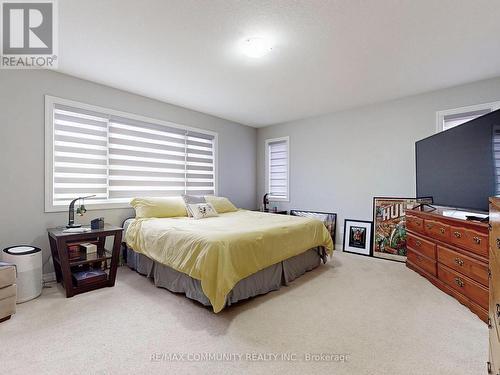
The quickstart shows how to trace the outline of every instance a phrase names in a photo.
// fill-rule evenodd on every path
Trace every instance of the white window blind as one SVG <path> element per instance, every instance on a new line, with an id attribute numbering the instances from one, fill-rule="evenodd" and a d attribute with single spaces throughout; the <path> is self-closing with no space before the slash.
<path id="1" fill-rule="evenodd" d="M 491 102 L 452 109 L 440 111 L 436 113 L 437 122 L 436 127 L 436 132 L 444 131 L 463 124 L 476 118 L 496 110 L 500 108 L 500 102 Z"/>
<path id="2" fill-rule="evenodd" d="M 128 120 L 123 118 L 111 118 L 109 124 L 109 197 L 113 199 L 130 198 L 134 196 L 176 196 L 187 193 L 197 195 L 205 195 L 214 194 L 215 181 L 214 170 L 213 137 L 176 128 L 169 128 L 164 126 Z"/>
<path id="3" fill-rule="evenodd" d="M 491 112 L 491 109 L 482 109 L 484 110 L 470 111 L 461 113 L 446 115 L 443 118 L 443 130 L 447 130 L 454 127 L 461 125 L 476 118 Z"/>
<path id="4" fill-rule="evenodd" d="M 216 134 L 158 121 L 147 119 L 103 109 L 89 110 L 87 105 L 77 106 L 51 102 L 50 130 L 52 143 L 47 149 L 52 151 L 52 158 L 48 158 L 47 168 L 52 176 L 49 186 L 50 199 L 46 200 L 46 211 L 57 211 L 57 207 L 65 209 L 71 200 L 80 196 L 96 195 L 85 202 L 88 206 L 97 205 L 104 208 L 108 206 L 126 206 L 131 198 L 140 196 L 156 197 L 177 196 L 182 194 L 205 195 L 216 194 L 215 145 Z"/>
<path id="5" fill-rule="evenodd" d="M 54 151 L 53 168 L 53 205 L 58 206 L 62 205 L 67 206 L 72 199 L 82 196 L 96 195 L 95 200 L 104 200 L 108 198 L 107 185 L 107 119 L 99 114 L 84 110 L 79 110 L 63 105 L 56 105 L 54 109 L 54 140 L 53 147 Z"/>
<path id="6" fill-rule="evenodd" d="M 270 199 L 279 200 L 288 200 L 289 194 L 289 147 L 288 143 L 289 141 L 288 136 L 284 138 L 266 140 L 267 150 L 267 178 L 268 192 L 270 196 Z"/>

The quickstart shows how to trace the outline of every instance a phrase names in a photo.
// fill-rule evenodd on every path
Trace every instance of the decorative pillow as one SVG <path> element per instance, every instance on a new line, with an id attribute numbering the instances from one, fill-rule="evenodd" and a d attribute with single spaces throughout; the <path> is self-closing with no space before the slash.
<path id="1" fill-rule="evenodd" d="M 180 197 L 150 198 L 135 198 L 129 203 L 136 210 L 136 218 L 150 218 L 183 217 L 187 216 L 186 208 L 183 199 Z"/>
<path id="2" fill-rule="evenodd" d="M 219 216 L 213 205 L 209 203 L 200 203 L 196 204 L 189 204 L 189 209 L 193 214 L 193 218 L 196 219 L 200 219 Z"/>
<path id="3" fill-rule="evenodd" d="M 189 217 L 193 217 L 194 216 L 190 210 L 190 209 L 189 205 L 194 204 L 203 203 L 207 203 L 204 197 L 200 196 L 188 195 L 182 195 L 183 200 L 184 200 L 187 212 Z"/>
<path id="4" fill-rule="evenodd" d="M 212 204 L 218 213 L 221 213 L 234 212 L 238 210 L 236 206 L 227 198 L 223 197 L 211 196 L 205 196 L 205 198 L 207 202 Z"/>

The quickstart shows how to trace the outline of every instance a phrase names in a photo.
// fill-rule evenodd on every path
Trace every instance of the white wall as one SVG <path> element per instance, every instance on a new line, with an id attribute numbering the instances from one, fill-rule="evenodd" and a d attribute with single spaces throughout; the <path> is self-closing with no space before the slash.
<path id="1" fill-rule="evenodd" d="M 265 158 L 264 143 L 266 139 L 290 135 L 290 203 L 278 203 L 279 207 L 285 209 L 306 209 L 339 213 L 336 243 L 341 245 L 344 218 L 372 220 L 372 200 L 374 196 L 415 196 L 415 169 L 414 142 L 435 133 L 436 125 L 436 111 L 470 105 L 500 100 L 500 77 L 470 84 L 340 112 L 314 118 L 286 123 L 258 129 L 257 200 L 258 205 L 265 191 Z"/>
<path id="2" fill-rule="evenodd" d="M 63 225 L 67 222 L 67 213 L 44 213 L 44 95 L 46 94 L 150 117 L 214 131 L 218 133 L 219 179 L 219 194 L 230 197 L 236 205 L 246 208 L 255 208 L 256 166 L 256 129 L 201 113 L 157 101 L 87 81 L 54 72 L 42 70 L 12 71 L 1 70 L 0 75 L 0 198 L 0 250 L 10 245 L 29 244 L 43 248 L 43 261 L 48 259 L 50 252 L 45 228 Z M 134 215 L 132 209 L 112 209 L 114 210 L 88 211 L 82 220 L 88 223 L 91 218 L 104 216 L 107 223 L 121 225 L 124 218 Z M 50 272 L 53 268 L 51 262 L 47 262 L 43 272 Z"/>

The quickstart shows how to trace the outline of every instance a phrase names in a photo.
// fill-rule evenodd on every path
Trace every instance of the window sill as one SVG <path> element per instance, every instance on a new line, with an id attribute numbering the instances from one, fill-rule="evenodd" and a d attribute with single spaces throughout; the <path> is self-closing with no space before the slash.
<path id="1" fill-rule="evenodd" d="M 88 211 L 102 210 L 119 209 L 134 209 L 127 203 L 120 203 L 98 204 L 87 204 L 86 202 L 85 207 Z M 68 212 L 69 205 L 65 206 L 55 206 L 45 207 L 44 213 Z"/>
<path id="2" fill-rule="evenodd" d="M 290 202 L 290 199 L 288 198 L 281 198 L 269 196 L 268 197 L 269 202 Z"/>

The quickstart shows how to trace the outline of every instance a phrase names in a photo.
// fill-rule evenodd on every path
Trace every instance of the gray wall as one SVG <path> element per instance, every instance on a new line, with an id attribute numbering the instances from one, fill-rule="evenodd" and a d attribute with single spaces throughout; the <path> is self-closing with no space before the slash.
<path id="1" fill-rule="evenodd" d="M 340 112 L 314 118 L 286 123 L 258 129 L 257 200 L 258 205 L 265 190 L 264 143 L 266 139 L 290 135 L 290 203 L 278 203 L 278 207 L 286 209 L 297 208 L 339 213 L 336 243 L 342 243 L 343 222 L 345 218 L 372 220 L 372 196 L 415 196 L 415 169 L 414 142 L 435 133 L 436 125 L 436 111 L 500 100 L 500 77 L 470 84 Z"/>
<path id="2" fill-rule="evenodd" d="M 1 70 L 0 75 L 0 174 L 2 183 L 0 185 L 1 209 L 0 224 L 0 249 L 14 244 L 30 244 L 43 248 L 44 269 L 46 273 L 52 270 L 52 262 L 47 262 L 50 252 L 45 228 L 62 225 L 67 222 L 67 213 L 44 213 L 44 95 L 47 94 L 150 117 L 214 131 L 219 134 L 219 194 L 230 197 L 238 207 L 255 208 L 256 168 L 256 129 L 190 110 L 157 101 L 94 83 L 54 72 L 42 70 L 11 71 Z M 91 218 L 104 216 L 107 223 L 120 224 L 124 218 L 134 215 L 132 209 L 114 209 L 112 210 L 90 211 L 81 219 L 88 222 Z"/>

